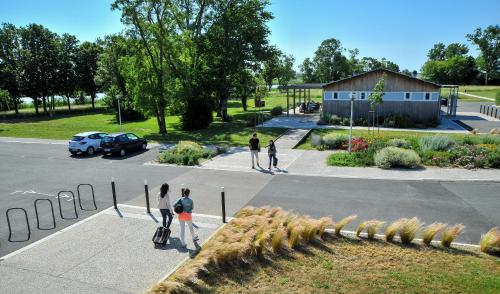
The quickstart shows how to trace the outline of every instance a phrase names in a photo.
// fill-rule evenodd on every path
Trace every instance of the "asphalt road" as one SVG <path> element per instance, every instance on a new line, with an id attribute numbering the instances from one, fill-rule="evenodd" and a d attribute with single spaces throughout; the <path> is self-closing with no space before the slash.
<path id="1" fill-rule="evenodd" d="M 96 156 L 90 157 L 74 157 L 69 155 L 64 144 L 17 143 L 0 141 L 0 257 L 55 232 L 112 205 L 110 178 L 115 177 L 118 203 L 145 206 L 143 179 L 148 179 L 152 206 L 156 205 L 155 196 L 161 183 L 168 182 L 171 186 L 172 200 L 178 197 L 181 185 L 191 188 L 195 206 L 195 212 L 204 214 L 221 215 L 220 191 L 223 185 L 226 192 L 227 214 L 231 215 L 246 204 L 279 206 L 314 216 L 330 215 L 337 219 L 355 213 L 363 220 L 374 218 L 389 221 L 401 217 L 419 216 L 426 224 L 435 221 L 464 224 L 468 227 L 459 240 L 463 242 L 478 243 L 481 234 L 496 225 L 500 225 L 500 183 L 486 182 L 391 181 L 387 180 L 345 179 L 319 177 L 264 174 L 210 170 L 182 167 L 149 165 L 144 163 L 151 161 L 157 156 L 158 150 L 154 148 L 145 152 L 132 154 L 122 158 Z M 90 183 L 94 186 L 98 211 L 82 211 L 77 204 L 79 218 L 75 220 L 64 220 L 60 218 L 56 195 L 60 190 L 70 190 L 76 193 L 77 184 Z M 32 234 L 29 242 L 9 242 L 5 211 L 13 206 L 27 209 Z M 57 226 L 56 230 L 38 230 L 33 202 L 39 198 L 47 198 L 53 201 Z M 15 210 L 12 215 L 13 240 L 20 240 L 26 237 L 27 231 L 23 215 Z M 50 227 L 51 215 L 48 203 L 40 203 L 40 221 L 43 228 Z M 71 198 L 62 198 L 63 215 L 70 218 L 74 215 Z M 84 208 L 92 208 L 91 196 L 88 190 L 82 190 L 82 203 Z"/>

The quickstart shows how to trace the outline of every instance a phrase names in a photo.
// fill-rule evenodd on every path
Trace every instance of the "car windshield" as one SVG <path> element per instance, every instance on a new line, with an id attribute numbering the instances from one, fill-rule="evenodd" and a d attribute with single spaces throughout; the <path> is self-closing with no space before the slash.
<path id="1" fill-rule="evenodd" d="M 103 139 L 104 142 L 112 142 L 114 141 L 114 137 L 110 136 L 105 136 Z"/>
<path id="2" fill-rule="evenodd" d="M 72 141 L 81 141 L 86 137 L 83 136 L 73 136 Z"/>

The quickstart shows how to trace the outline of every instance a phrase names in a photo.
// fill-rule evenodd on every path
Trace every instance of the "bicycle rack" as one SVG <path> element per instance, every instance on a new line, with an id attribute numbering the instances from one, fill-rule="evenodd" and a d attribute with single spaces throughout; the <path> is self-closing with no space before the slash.
<path id="1" fill-rule="evenodd" d="M 57 196 L 58 200 L 59 208 L 60 215 L 62 219 L 69 220 L 77 219 L 78 217 L 78 213 L 77 213 L 75 196 L 73 192 L 71 191 L 60 191 Z M 75 214 L 75 217 L 71 218 L 68 218 L 64 217 L 62 212 L 60 196 L 63 193 L 71 193 L 73 201 L 74 210 Z"/>
<path id="2" fill-rule="evenodd" d="M 23 208 L 10 208 L 6 210 L 7 225 L 8 223 L 9 234 L 8 241 L 11 242 L 23 242 L 28 241 L 30 240 L 31 232 L 28 217 L 28 215 L 25 209 Z M 12 231 L 9 216 L 9 212 L 13 210 L 20 210 L 24 212 L 25 217 L 28 230 L 28 238 L 25 240 L 21 240 L 13 241 L 12 238 Z"/>
<path id="3" fill-rule="evenodd" d="M 79 205 L 81 210 L 89 211 L 96 210 L 97 210 L 97 206 L 96 204 L 94 190 L 92 185 L 90 184 L 79 184 L 77 187 L 77 192 Z M 92 197 L 94 208 L 95 209 L 84 209 L 82 206 L 82 204 L 80 194 L 80 187 L 82 186 L 89 186 L 91 189 L 92 193 Z"/>
<path id="4" fill-rule="evenodd" d="M 55 229 L 56 227 L 56 223 L 54 210 L 52 201 L 49 199 L 36 199 L 34 202 L 36 218 L 37 222 L 37 228 L 40 230 L 48 230 Z M 53 226 L 50 228 L 41 228 L 40 225 L 39 216 L 37 207 L 37 203 L 40 201 L 48 201 L 50 205 L 51 211 L 52 212 Z"/>

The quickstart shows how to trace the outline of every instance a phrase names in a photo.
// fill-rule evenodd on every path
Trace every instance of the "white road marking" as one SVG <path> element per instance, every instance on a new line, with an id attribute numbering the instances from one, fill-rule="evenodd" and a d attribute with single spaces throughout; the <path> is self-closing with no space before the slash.
<path id="1" fill-rule="evenodd" d="M 28 190 L 24 191 L 20 190 L 13 191 L 15 192 L 10 193 L 10 195 L 14 195 L 19 194 L 24 195 L 31 194 L 44 196 L 57 198 L 57 195 L 44 193 L 33 191 L 35 190 Z M 65 193 L 63 193 L 62 195 L 61 193 L 61 198 L 69 198 L 65 200 L 67 201 L 73 201 L 73 197 Z"/>
<path id="2" fill-rule="evenodd" d="M 53 145 L 67 145 L 67 143 L 57 142 L 43 142 L 25 141 L 20 141 L 11 140 L 7 141 L 3 141 L 3 142 L 8 143 L 14 143 L 31 144 L 36 144 Z"/>

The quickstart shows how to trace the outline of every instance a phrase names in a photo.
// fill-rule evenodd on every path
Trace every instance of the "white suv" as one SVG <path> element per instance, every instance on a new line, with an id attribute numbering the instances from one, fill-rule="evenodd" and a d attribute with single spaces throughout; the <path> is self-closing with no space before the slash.
<path id="1" fill-rule="evenodd" d="M 70 153 L 74 155 L 81 153 L 85 153 L 89 155 L 93 155 L 96 151 L 100 151 L 101 147 L 100 146 L 102 138 L 108 134 L 101 132 L 85 132 L 74 135 L 69 144 L 68 148 Z"/>

